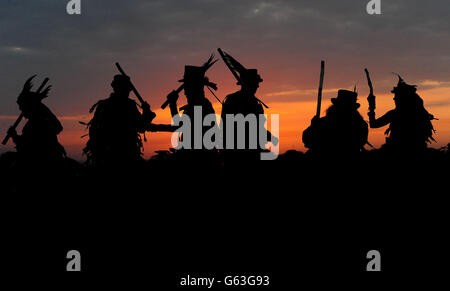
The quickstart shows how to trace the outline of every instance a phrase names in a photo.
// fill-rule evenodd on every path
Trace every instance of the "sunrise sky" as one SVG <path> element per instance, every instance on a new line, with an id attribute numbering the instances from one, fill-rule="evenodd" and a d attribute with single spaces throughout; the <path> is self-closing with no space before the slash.
<path id="1" fill-rule="evenodd" d="M 33 74 L 37 74 L 36 87 L 44 77 L 50 77 L 53 90 L 45 103 L 59 116 L 65 128 L 59 139 L 71 157 L 82 160 L 81 150 L 87 140 L 79 138 L 86 133 L 77 121 L 90 121 L 89 108 L 99 100 L 109 96 L 112 77 L 117 73 L 114 63 L 118 61 L 132 78 L 135 85 L 157 114 L 156 123 L 170 122 L 170 113 L 159 109 L 167 94 L 178 86 L 186 64 L 201 65 L 219 46 L 250 68 L 257 68 L 264 81 L 256 95 L 271 107 L 266 113 L 280 114 L 280 152 L 290 149 L 304 150 L 300 137 L 315 113 L 320 64 L 322 58 L 326 63 L 323 105 L 323 112 L 330 104 L 330 98 L 335 97 L 339 88 L 351 89 L 357 84 L 361 106 L 360 111 L 367 120 L 367 100 L 368 89 L 364 71 L 365 67 L 369 68 L 377 97 L 377 116 L 394 107 L 390 91 L 398 80 L 391 72 L 398 72 L 409 84 L 416 84 L 428 110 L 439 119 L 433 123 L 437 131 L 435 148 L 439 148 L 450 142 L 450 9 L 447 0 L 426 1 L 414 0 L 382 0 L 382 14 L 373 16 L 366 14 L 366 0 L 354 1 L 255 1 L 231 0 L 97 1 L 82 0 L 82 15 L 70 16 L 65 13 L 67 1 L 59 0 L 17 1 L 0 1 L 0 132 L 2 136 L 20 113 L 15 102 L 25 80 Z M 217 62 L 206 75 L 219 86 L 218 95 L 221 99 L 239 88 L 223 62 Z M 148 132 L 144 155 L 149 158 L 155 151 L 170 148 L 170 134 Z M 383 129 L 370 131 L 369 142 L 379 147 L 384 141 Z M 216 112 L 220 115 L 220 104 L 215 103 Z M 1 148 L 0 152 L 12 149 L 10 145 Z M 181 97 L 178 105 L 185 105 L 185 98 Z M 207 93 L 208 98 L 213 102 L 214 98 Z"/>

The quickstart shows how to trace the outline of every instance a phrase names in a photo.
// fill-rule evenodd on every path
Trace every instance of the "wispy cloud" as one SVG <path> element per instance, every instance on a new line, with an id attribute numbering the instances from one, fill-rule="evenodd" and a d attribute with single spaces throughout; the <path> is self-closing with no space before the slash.
<path id="1" fill-rule="evenodd" d="M 419 83 L 420 86 L 424 86 L 429 88 L 432 87 L 446 87 L 450 86 L 450 81 L 446 81 L 430 80 L 424 80 Z"/>
<path id="2" fill-rule="evenodd" d="M 61 116 L 58 116 L 58 119 L 62 121 L 77 121 L 75 122 L 82 121 L 88 121 L 93 117 L 90 115 L 65 115 Z M 0 115 L 0 120 L 13 120 L 17 119 L 18 116 L 16 115 Z"/>
<path id="3" fill-rule="evenodd" d="M 34 51 L 31 49 L 26 47 L 16 46 L 2 46 L 4 47 L 0 47 L 0 51 L 11 55 L 25 55 L 30 54 Z"/>
<path id="4" fill-rule="evenodd" d="M 450 105 L 450 101 L 448 100 L 442 100 L 440 101 L 436 101 L 428 102 L 427 101 L 426 106 L 433 107 L 443 107 L 448 106 Z"/>
<path id="5" fill-rule="evenodd" d="M 17 119 L 18 116 L 8 115 L 0 115 L 0 120 L 12 120 Z"/>
<path id="6" fill-rule="evenodd" d="M 313 95 L 318 93 L 318 89 L 299 89 L 295 90 L 290 90 L 274 92 L 268 93 L 264 95 L 268 97 L 285 96 L 306 95 Z M 336 88 L 332 88 L 334 89 L 323 89 L 322 93 L 335 93 L 340 89 Z"/>
<path id="7" fill-rule="evenodd" d="M 86 122 L 84 121 L 88 121 L 93 117 L 90 115 L 85 114 L 83 115 L 75 115 L 59 116 L 58 118 L 63 121 L 81 121 Z"/>

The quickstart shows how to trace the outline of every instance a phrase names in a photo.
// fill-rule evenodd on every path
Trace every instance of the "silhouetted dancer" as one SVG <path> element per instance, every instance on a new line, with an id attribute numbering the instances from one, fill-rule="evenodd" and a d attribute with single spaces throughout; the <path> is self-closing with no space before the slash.
<path id="1" fill-rule="evenodd" d="M 204 118 L 208 115 L 215 114 L 212 104 L 205 96 L 204 88 L 205 86 L 209 89 L 217 90 L 217 85 L 211 82 L 205 75 L 207 71 L 217 60 L 214 60 L 214 55 L 211 55 L 209 59 L 201 66 L 185 65 L 184 78 L 178 81 L 184 84 L 177 90 L 172 91 L 167 97 L 167 102 L 169 105 L 172 117 L 180 117 L 183 121 L 183 118 L 188 117 L 190 121 L 190 139 L 189 143 L 185 138 L 188 133 L 183 131 L 179 126 L 184 125 L 182 120 L 179 125 L 170 125 L 152 124 L 152 131 L 164 131 L 173 132 L 177 130 L 181 132 L 180 142 L 183 142 L 183 147 L 177 153 L 179 158 L 195 159 L 198 161 L 202 160 L 204 161 L 215 157 L 216 149 L 205 149 L 203 142 L 203 137 L 205 133 L 213 127 L 217 127 L 215 122 L 211 125 L 203 125 Z M 178 109 L 177 102 L 180 90 L 183 90 L 187 100 L 187 104 Z M 195 124 L 201 124 L 201 130 L 197 132 L 195 129 Z M 181 116 L 179 114 L 179 110 L 183 112 Z M 195 113 L 197 110 L 197 116 Z"/>
<path id="2" fill-rule="evenodd" d="M 66 155 L 65 150 L 58 140 L 57 135 L 62 132 L 63 128 L 57 117 L 51 111 L 48 107 L 40 102 L 48 96 L 51 86 L 48 86 L 41 91 L 42 88 L 36 92 L 32 92 L 32 81 L 34 76 L 27 80 L 17 100 L 18 104 L 23 116 L 27 121 L 22 130 L 22 134 L 18 135 L 14 126 L 8 130 L 8 134 L 12 139 L 16 146 L 17 151 L 18 167 L 23 167 L 31 165 L 37 166 L 50 167 L 64 159 Z"/>
<path id="3" fill-rule="evenodd" d="M 256 69 L 247 69 L 230 55 L 218 49 L 225 63 L 237 80 L 237 85 L 241 86 L 240 90 L 227 96 L 222 106 L 221 123 L 226 161 L 236 163 L 259 160 L 261 151 L 266 151 L 265 145 L 261 145 L 259 140 L 260 136 L 260 125 L 267 133 L 267 140 L 277 144 L 279 139 L 272 136 L 271 133 L 264 128 L 265 121 L 263 103 L 258 99 L 255 96 L 260 84 L 263 80 Z M 238 122 L 233 122 L 233 136 L 232 149 L 228 148 L 227 141 L 227 124 L 227 116 L 235 118 L 239 113 L 246 119 L 245 128 L 238 129 Z M 245 139 L 239 148 L 238 136 L 239 138 L 238 130 L 245 130 L 245 134 L 242 135 Z"/>
<path id="4" fill-rule="evenodd" d="M 111 85 L 113 91 L 109 98 L 97 102 L 90 110 L 91 113 L 95 110 L 92 120 L 88 123 L 89 131 L 89 139 L 83 152 L 87 155 L 88 160 L 87 162 L 96 166 L 132 166 L 143 160 L 142 155 L 143 144 L 141 134 L 150 129 L 151 123 L 155 115 L 150 109 L 149 104 L 144 101 L 141 106 L 142 108 L 142 113 L 138 110 L 138 106 L 136 102 L 128 97 L 133 88 L 130 77 L 123 75 L 115 75 Z"/>
<path id="5" fill-rule="evenodd" d="M 390 125 L 384 134 L 388 135 L 383 149 L 400 153 L 421 152 L 427 147 L 427 143 L 434 141 L 433 137 L 434 129 L 431 121 L 435 118 L 424 107 L 423 99 L 416 93 L 417 89 L 415 85 L 408 85 L 399 75 L 399 80 L 397 86 L 391 91 L 394 95 L 395 109 L 389 111 L 380 118 L 375 118 L 375 96 L 370 93 L 368 97 L 369 107 L 369 111 L 368 115 L 371 128 L 378 128 L 388 125 Z"/>
<path id="6" fill-rule="evenodd" d="M 311 124 L 303 133 L 303 144 L 310 150 L 307 152 L 315 158 L 344 158 L 353 157 L 359 154 L 368 140 L 368 126 L 358 111 L 360 104 L 357 103 L 357 93 L 346 90 L 339 90 L 337 98 L 331 98 L 332 105 L 328 108 L 325 117 L 319 118 L 316 116 L 312 119 Z"/>

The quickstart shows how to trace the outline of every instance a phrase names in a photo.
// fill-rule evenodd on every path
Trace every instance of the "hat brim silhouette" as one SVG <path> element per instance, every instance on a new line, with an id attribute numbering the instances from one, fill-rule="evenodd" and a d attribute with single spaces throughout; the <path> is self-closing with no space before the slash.
<path id="1" fill-rule="evenodd" d="M 258 73 L 257 69 L 242 69 L 240 73 L 240 78 L 243 83 L 247 85 L 249 84 L 253 84 L 263 82 L 263 80 L 259 74 Z M 238 85 L 242 85 L 241 82 L 238 82 Z"/>
<path id="2" fill-rule="evenodd" d="M 190 82 L 194 83 L 198 82 L 203 85 L 205 79 L 205 75 L 209 68 L 214 65 L 217 61 L 218 60 L 214 60 L 214 54 L 212 54 L 209 58 L 202 66 L 198 66 L 186 65 L 185 68 L 184 75 L 182 79 L 177 81 L 183 83 Z"/>
<path id="3" fill-rule="evenodd" d="M 338 106 L 342 105 L 346 105 L 346 102 L 342 102 L 342 100 L 340 100 L 337 98 L 331 98 L 331 101 L 333 105 L 337 105 Z M 356 108 L 356 109 L 360 108 L 360 104 L 356 102 L 357 103 L 347 103 L 347 104 L 352 106 Z"/>
<path id="4" fill-rule="evenodd" d="M 358 94 L 355 92 L 347 90 L 339 90 L 338 92 L 338 96 L 335 98 L 331 98 L 331 101 L 333 105 L 340 106 L 353 107 L 357 109 L 361 106 L 358 102 L 357 104 L 357 98 Z"/>

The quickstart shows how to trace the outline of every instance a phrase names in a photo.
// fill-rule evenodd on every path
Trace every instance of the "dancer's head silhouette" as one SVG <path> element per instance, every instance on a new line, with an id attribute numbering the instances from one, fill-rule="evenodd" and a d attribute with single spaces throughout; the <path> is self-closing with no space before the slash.
<path id="1" fill-rule="evenodd" d="M 111 87 L 113 88 L 114 94 L 117 97 L 128 98 L 130 93 L 132 89 L 130 78 L 130 77 L 123 75 L 115 75 L 113 80 L 111 83 Z"/>
<path id="2" fill-rule="evenodd" d="M 186 65 L 183 78 L 178 81 L 184 83 L 184 92 L 188 102 L 188 104 L 194 103 L 198 103 L 205 98 L 204 89 L 204 85 L 217 90 L 217 85 L 209 81 L 209 78 L 205 76 L 206 72 L 218 61 L 214 59 L 214 55 L 211 55 L 209 59 L 201 66 Z"/>

